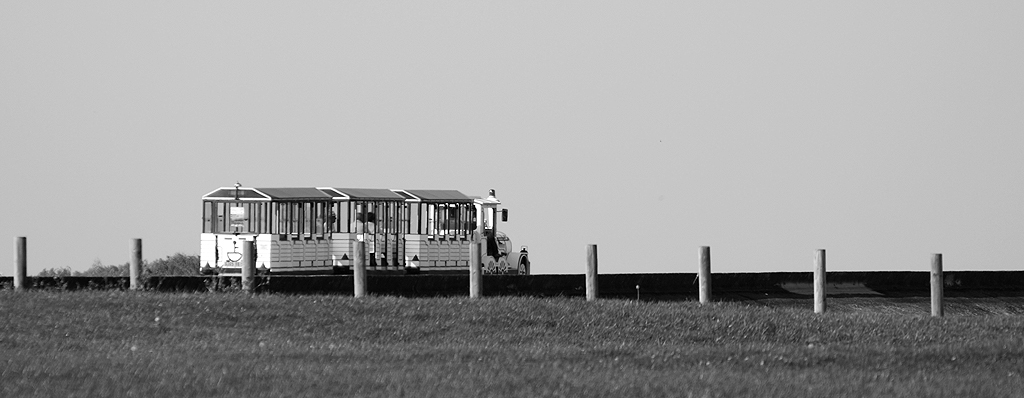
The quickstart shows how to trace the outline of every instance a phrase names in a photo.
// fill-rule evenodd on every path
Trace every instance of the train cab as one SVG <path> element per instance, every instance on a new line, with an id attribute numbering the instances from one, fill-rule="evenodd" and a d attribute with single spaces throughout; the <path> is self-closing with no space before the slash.
<path id="1" fill-rule="evenodd" d="M 483 246 L 481 263 L 484 273 L 491 274 L 516 274 L 525 275 L 530 273 L 530 262 L 527 247 L 523 246 L 516 252 L 510 238 L 498 229 L 499 223 L 508 221 L 508 210 L 500 208 L 501 202 L 496 198 L 494 190 L 490 190 L 489 195 L 484 198 L 474 197 L 474 202 L 477 214 L 481 215 L 476 222 L 476 230 L 480 232 L 480 240 Z"/>

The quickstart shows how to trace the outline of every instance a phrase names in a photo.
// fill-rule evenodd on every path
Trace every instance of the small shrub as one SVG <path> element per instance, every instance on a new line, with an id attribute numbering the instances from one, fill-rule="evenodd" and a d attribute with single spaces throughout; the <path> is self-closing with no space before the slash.
<path id="1" fill-rule="evenodd" d="M 144 276 L 184 276 L 199 275 L 199 256 L 177 253 L 162 259 L 158 259 L 151 262 L 145 261 L 142 266 Z M 96 277 L 125 277 L 130 276 L 130 263 L 127 262 L 119 265 L 106 265 L 97 259 L 86 271 L 72 271 L 69 267 L 45 269 L 40 272 L 38 276 L 45 277 L 87 276 Z"/>
<path id="2" fill-rule="evenodd" d="M 121 265 L 105 265 L 99 260 L 95 260 L 90 268 L 83 272 L 76 272 L 74 276 L 115 277 L 122 277 L 129 276 L 129 263 L 125 263 Z"/>
<path id="3" fill-rule="evenodd" d="M 40 272 L 37 276 L 44 277 L 58 277 L 73 276 L 74 274 L 68 266 L 63 268 L 57 268 L 45 269 Z"/>
<path id="4" fill-rule="evenodd" d="M 188 255 L 180 253 L 176 253 L 163 259 L 159 259 L 145 264 L 144 271 L 147 275 L 160 276 L 184 276 L 199 275 L 200 263 L 199 255 Z"/>

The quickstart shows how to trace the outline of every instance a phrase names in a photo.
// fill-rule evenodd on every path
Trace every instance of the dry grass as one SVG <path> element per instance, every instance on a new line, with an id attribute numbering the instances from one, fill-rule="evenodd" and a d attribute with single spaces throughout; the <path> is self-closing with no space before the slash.
<path id="1" fill-rule="evenodd" d="M 1019 299 L 951 299 L 944 319 L 929 318 L 927 299 L 834 299 L 824 317 L 812 314 L 809 300 L 769 300 L 701 306 L 692 302 L 657 303 L 611 300 L 590 303 L 577 299 L 491 298 L 482 300 L 375 297 L 364 301 L 341 296 L 312 296 L 220 294 L 176 294 L 117 292 L 14 292 L 0 290 L 0 395 L 5 396 L 670 396 L 1015 396 L 1024 389 L 1024 307 Z"/>

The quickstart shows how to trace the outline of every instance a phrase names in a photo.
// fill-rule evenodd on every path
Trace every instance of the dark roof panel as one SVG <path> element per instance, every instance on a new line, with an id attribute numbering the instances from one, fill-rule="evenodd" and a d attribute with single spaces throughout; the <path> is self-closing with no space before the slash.
<path id="1" fill-rule="evenodd" d="M 272 200 L 324 200 L 331 199 L 331 196 L 324 193 L 318 189 L 314 188 L 255 188 L 259 191 L 271 197 Z"/>
<path id="2" fill-rule="evenodd" d="M 388 189 L 348 188 L 334 188 L 334 189 L 347 195 L 353 200 L 366 200 L 389 201 L 404 201 L 404 198 L 400 195 Z"/>
<path id="3" fill-rule="evenodd" d="M 419 198 L 424 202 L 444 202 L 449 203 L 472 202 L 472 199 L 456 190 L 407 190 L 405 191 Z"/>

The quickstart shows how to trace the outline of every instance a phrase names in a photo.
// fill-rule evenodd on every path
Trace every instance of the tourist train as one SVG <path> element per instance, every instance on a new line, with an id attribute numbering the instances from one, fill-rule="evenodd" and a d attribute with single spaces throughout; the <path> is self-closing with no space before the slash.
<path id="1" fill-rule="evenodd" d="M 366 269 L 371 272 L 388 273 L 449 273 L 468 272 L 471 261 L 479 262 L 485 274 L 530 274 L 530 262 L 526 245 L 514 251 L 511 240 L 497 226 L 508 219 L 508 210 L 502 208 L 492 189 L 487 197 L 471 197 L 455 190 L 415 190 L 319 187 L 315 188 L 253 188 L 236 186 L 219 188 L 203 196 L 203 231 L 201 235 L 200 266 L 203 274 L 232 274 L 241 272 L 243 246 L 253 241 L 256 268 L 259 273 L 318 274 L 351 273 L 360 241 L 364 244 Z M 472 259 L 473 244 L 480 244 L 479 258 Z"/>

